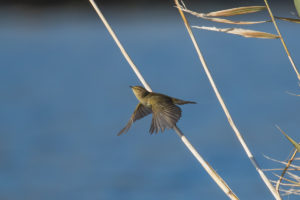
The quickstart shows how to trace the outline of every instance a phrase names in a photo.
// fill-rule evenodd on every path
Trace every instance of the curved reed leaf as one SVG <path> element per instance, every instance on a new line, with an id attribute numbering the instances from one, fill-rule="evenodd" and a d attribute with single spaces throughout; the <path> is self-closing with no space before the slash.
<path id="1" fill-rule="evenodd" d="M 273 16 L 277 19 L 278 19 L 290 22 L 296 23 L 300 23 L 300 19 L 291 18 L 279 17 Z"/>
<path id="2" fill-rule="evenodd" d="M 207 17 L 207 14 L 203 13 L 199 13 L 188 9 L 184 7 L 180 7 L 181 10 L 185 12 L 200 18 L 215 22 L 222 23 L 231 24 L 246 25 L 257 24 L 262 23 L 269 22 L 272 20 L 262 21 L 235 21 L 226 19 L 211 17 Z"/>
<path id="3" fill-rule="evenodd" d="M 226 19 L 219 18 L 203 17 L 203 19 L 204 19 L 215 22 L 229 24 L 244 25 L 258 24 L 262 23 L 271 22 L 271 20 L 263 21 L 234 21 Z"/>
<path id="4" fill-rule="evenodd" d="M 219 17 L 239 15 L 252 13 L 261 11 L 267 8 L 265 7 L 267 6 L 249 6 L 245 7 L 241 7 L 229 9 L 223 10 L 207 13 L 206 16 L 215 17 Z"/>
<path id="5" fill-rule="evenodd" d="M 279 38 L 279 36 L 274 34 L 263 32 L 246 29 L 236 28 L 218 28 L 214 27 L 198 26 L 193 26 L 193 28 L 195 28 L 207 30 L 221 32 L 232 34 L 234 34 L 249 38 L 253 38 L 270 39 L 275 39 Z"/>
<path id="6" fill-rule="evenodd" d="M 299 153 L 300 151 L 300 144 L 299 144 L 296 142 L 290 137 L 282 130 L 278 127 L 280 126 L 276 126 L 281 132 L 293 145 L 298 151 Z"/>

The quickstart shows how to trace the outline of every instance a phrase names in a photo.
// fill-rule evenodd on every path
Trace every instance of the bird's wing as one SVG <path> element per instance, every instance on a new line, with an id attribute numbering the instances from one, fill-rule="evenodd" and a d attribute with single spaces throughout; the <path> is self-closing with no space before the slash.
<path id="1" fill-rule="evenodd" d="M 149 132 L 152 134 L 154 132 L 158 133 L 161 130 L 163 132 L 165 128 L 173 128 L 176 124 L 179 119 L 180 119 L 181 115 L 181 109 L 177 106 L 170 102 L 161 102 L 160 104 L 156 104 L 152 106 L 153 115 L 152 120 L 151 126 Z"/>
<path id="2" fill-rule="evenodd" d="M 118 136 L 122 134 L 124 132 L 126 133 L 128 131 L 134 121 L 138 120 L 151 113 L 152 113 L 152 110 L 151 109 L 146 107 L 140 103 L 136 106 L 136 107 L 133 114 L 132 115 L 126 126 L 118 133 Z"/>

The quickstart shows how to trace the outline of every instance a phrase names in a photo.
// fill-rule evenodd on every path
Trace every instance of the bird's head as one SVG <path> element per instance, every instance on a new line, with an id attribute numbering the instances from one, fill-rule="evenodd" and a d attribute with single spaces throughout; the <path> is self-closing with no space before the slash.
<path id="1" fill-rule="evenodd" d="M 130 87 L 133 91 L 133 92 L 138 99 L 141 100 L 141 98 L 145 97 L 149 92 L 144 88 L 140 86 L 130 86 Z"/>

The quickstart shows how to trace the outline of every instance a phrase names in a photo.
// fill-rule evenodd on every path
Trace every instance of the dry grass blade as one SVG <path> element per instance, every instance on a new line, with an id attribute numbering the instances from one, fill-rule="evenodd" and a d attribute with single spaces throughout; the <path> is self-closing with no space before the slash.
<path id="1" fill-rule="evenodd" d="M 289 189 L 285 190 L 287 189 L 281 189 L 280 191 L 285 193 L 283 194 L 284 196 L 293 195 L 300 195 L 300 191 L 296 189 L 291 188 Z"/>
<path id="2" fill-rule="evenodd" d="M 180 7 L 181 10 L 185 12 L 200 18 L 211 21 L 221 23 L 231 24 L 244 25 L 258 24 L 268 22 L 270 22 L 270 20 L 266 21 L 234 21 L 226 19 L 219 18 L 207 17 L 207 14 L 203 13 L 199 13 L 194 11 L 192 11 L 186 8 Z"/>
<path id="3" fill-rule="evenodd" d="M 299 183 L 290 179 L 282 177 L 282 179 L 290 183 L 294 186 L 300 187 L 298 186 L 300 186 Z M 274 175 L 278 177 L 280 176 L 276 174 L 275 174 Z"/>
<path id="4" fill-rule="evenodd" d="M 272 161 L 285 165 L 287 165 L 287 162 L 282 161 L 274 159 L 268 156 L 264 155 L 264 157 Z M 290 163 L 290 167 L 292 167 L 296 169 L 299 169 L 299 166 L 291 164 Z"/>
<path id="5" fill-rule="evenodd" d="M 270 39 L 275 39 L 279 38 L 279 36 L 274 34 L 263 32 L 251 30 L 238 28 L 218 28 L 214 27 L 198 26 L 193 26 L 193 28 L 195 28 L 207 30 L 221 32 L 232 34 L 234 34 L 249 38 L 253 38 Z"/>
<path id="6" fill-rule="evenodd" d="M 239 15 L 252 13 L 261 11 L 267 8 L 265 7 L 267 6 L 249 6 L 245 7 L 241 7 L 229 9 L 223 10 L 207 13 L 206 16 L 215 17 L 219 17 Z"/>
<path id="7" fill-rule="evenodd" d="M 291 18 L 279 17 L 273 16 L 277 19 L 279 19 L 285 21 L 296 23 L 300 23 L 300 19 Z"/>
<path id="8" fill-rule="evenodd" d="M 293 183 L 285 183 L 287 182 L 280 184 L 283 186 L 295 187 L 295 184 Z M 281 191 L 283 189 L 278 190 Z M 275 182 L 275 181 L 274 180 L 274 182 Z"/>
<path id="9" fill-rule="evenodd" d="M 281 132 L 293 145 L 298 151 L 299 153 L 300 151 L 300 145 L 296 142 L 290 137 L 281 129 L 280 128 L 279 126 L 276 126 Z"/>
<path id="10" fill-rule="evenodd" d="M 226 19 L 219 18 L 203 17 L 203 19 L 204 19 L 215 22 L 229 24 L 244 25 L 258 24 L 262 23 L 271 22 L 270 20 L 264 21 L 234 21 Z"/>
<path id="11" fill-rule="evenodd" d="M 300 182 L 299 184 L 300 179 L 300 176 L 297 175 L 290 172 L 287 172 L 288 175 L 292 178 L 296 180 L 297 180 L 297 183 L 299 186 Z"/>
<path id="12" fill-rule="evenodd" d="M 275 168 L 271 169 L 263 169 L 263 171 L 282 171 L 285 169 L 283 168 Z M 299 168 L 295 169 L 297 168 L 291 168 L 293 169 L 289 169 L 289 171 L 300 171 L 300 169 Z"/>

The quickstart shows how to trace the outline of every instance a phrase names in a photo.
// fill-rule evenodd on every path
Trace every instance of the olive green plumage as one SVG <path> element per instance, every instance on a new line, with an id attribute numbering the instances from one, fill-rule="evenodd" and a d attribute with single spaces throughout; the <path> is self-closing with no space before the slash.
<path id="1" fill-rule="evenodd" d="M 180 100 L 166 95 L 152 92 L 148 92 L 147 90 L 140 86 L 130 86 L 139 102 L 134 111 L 129 121 L 125 127 L 117 134 L 120 135 L 124 132 L 127 132 L 131 126 L 133 122 L 142 118 L 147 115 L 153 113 L 151 126 L 149 131 L 151 134 L 154 132 L 158 133 L 161 129 L 162 133 L 166 128 L 173 128 L 181 116 L 181 109 L 174 104 L 180 105 L 187 104 L 195 104 L 196 102 Z"/>

